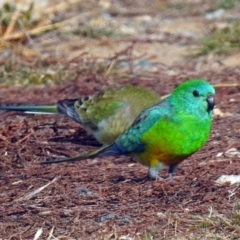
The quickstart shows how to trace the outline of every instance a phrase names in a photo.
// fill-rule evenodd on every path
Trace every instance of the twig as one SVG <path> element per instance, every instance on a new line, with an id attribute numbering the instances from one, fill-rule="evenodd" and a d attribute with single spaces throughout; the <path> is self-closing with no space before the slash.
<path id="1" fill-rule="evenodd" d="M 14 12 L 12 17 L 11 20 L 10 24 L 8 25 L 6 30 L 3 36 L 3 38 L 6 37 L 6 38 L 12 34 L 10 33 L 12 33 L 18 19 L 20 14 L 20 11 L 18 10 L 15 12 Z"/>
<path id="2" fill-rule="evenodd" d="M 55 177 L 52 181 L 41 187 L 26 195 L 22 197 L 21 197 L 15 201 L 20 201 L 24 200 L 23 201 L 31 199 L 32 197 L 36 195 L 42 191 L 51 184 L 58 180 L 59 179 L 58 175 L 57 177 Z"/>
<path id="3" fill-rule="evenodd" d="M 17 142 L 16 144 L 18 144 L 24 141 L 28 138 L 34 133 L 32 132 L 31 132 Z"/>
<path id="4" fill-rule="evenodd" d="M 214 84 L 212 85 L 216 88 L 221 87 L 235 87 L 240 86 L 238 83 L 223 83 L 219 84 Z"/>
<path id="5" fill-rule="evenodd" d="M 76 3 L 82 2 L 82 0 L 67 0 L 69 1 L 59 3 L 59 4 L 49 7 L 44 10 L 44 14 L 54 13 L 55 12 L 61 12 L 65 10 L 66 10 L 66 8 L 72 7 L 70 6 Z"/>
<path id="6" fill-rule="evenodd" d="M 85 18 L 90 15 L 96 13 L 96 11 L 90 11 L 92 12 L 83 13 L 80 15 L 75 16 L 71 18 L 58 23 L 52 24 L 47 25 L 38 27 L 30 30 L 26 30 L 29 36 L 35 36 L 40 34 L 49 30 L 56 29 L 65 26 L 70 23 L 77 20 Z M 4 37 L 0 38 L 0 42 L 2 40 L 8 41 L 11 40 L 15 40 L 23 38 L 25 35 L 25 33 L 23 32 L 18 31 L 8 36 L 2 36 Z"/>

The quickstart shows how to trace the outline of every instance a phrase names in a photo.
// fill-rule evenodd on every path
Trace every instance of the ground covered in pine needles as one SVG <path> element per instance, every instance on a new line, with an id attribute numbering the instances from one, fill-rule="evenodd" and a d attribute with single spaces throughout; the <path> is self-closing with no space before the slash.
<path id="1" fill-rule="evenodd" d="M 0 173 L 0 213 L 0 231 L 3 239 L 30 239 L 36 234 L 37 230 L 42 231 L 43 240 L 52 236 L 63 239 L 129 239 L 137 237 L 141 239 L 157 239 L 188 236 L 193 239 L 200 238 L 212 234 L 220 237 L 222 233 L 237 237 L 240 233 L 239 196 L 239 186 L 226 184 L 222 185 L 215 183 L 221 175 L 238 175 L 240 171 L 239 133 L 240 125 L 240 115 L 236 113 L 240 108 L 240 87 L 236 84 L 223 84 L 227 76 L 231 74 L 232 83 L 240 76 L 233 70 L 220 75 L 207 77 L 212 84 L 216 84 L 217 94 L 217 106 L 220 110 L 215 117 L 211 136 L 204 148 L 183 162 L 176 173 L 173 181 L 149 181 L 144 178 L 148 170 L 130 158 L 125 157 L 88 160 L 77 163 L 67 163 L 41 167 L 40 162 L 56 158 L 61 158 L 78 154 L 94 148 L 98 145 L 85 132 L 81 127 L 70 120 L 59 116 L 21 115 L 13 113 L 1 113 L 0 126 L 0 150 L 1 156 Z M 53 103 L 58 99 L 93 93 L 109 86 L 104 78 L 79 78 L 75 81 L 58 87 L 41 88 L 39 87 L 21 88 L 6 87 L 1 89 L 0 102 L 15 103 Z M 139 85 L 154 89 L 164 94 L 169 93 L 182 79 L 159 76 L 158 78 L 140 81 Z M 118 85 L 124 85 L 135 81 L 126 82 L 119 79 Z M 167 173 L 164 169 L 160 174 L 167 179 Z"/>
<path id="2" fill-rule="evenodd" d="M 154 1 L 151 7 L 147 1 L 124 1 L 89 1 L 71 0 L 66 4 L 56 0 L 40 1 L 50 6 L 30 5 L 24 9 L 17 9 L 6 6 L 1 10 L 0 73 L 0 104 L 55 104 L 58 100 L 66 98 L 76 98 L 98 92 L 109 87 L 130 84 L 138 85 L 155 90 L 165 97 L 178 85 L 189 78 L 203 78 L 214 85 L 217 93 L 216 106 L 211 136 L 203 148 L 183 162 L 175 174 L 173 181 L 168 181 L 166 168 L 158 174 L 167 180 L 161 181 L 151 181 L 146 179 L 147 169 L 129 157 L 110 157 L 79 162 L 45 166 L 39 164 L 44 161 L 77 155 L 99 147 L 98 143 L 87 134 L 81 126 L 63 116 L 51 115 L 30 115 L 0 111 L 0 239 L 67 239 L 129 239 L 240 239 L 240 193 L 239 189 L 240 159 L 240 79 L 238 41 L 234 37 L 225 39 L 226 44 L 218 44 L 223 33 L 237 32 L 238 25 L 232 30 L 230 22 L 237 19 L 240 7 L 238 1 L 210 1 L 197 0 L 182 4 L 178 0 L 166 1 Z M 225 175 L 235 175 L 227 183 L 218 179 Z M 206 34 L 209 38 L 200 41 Z"/>

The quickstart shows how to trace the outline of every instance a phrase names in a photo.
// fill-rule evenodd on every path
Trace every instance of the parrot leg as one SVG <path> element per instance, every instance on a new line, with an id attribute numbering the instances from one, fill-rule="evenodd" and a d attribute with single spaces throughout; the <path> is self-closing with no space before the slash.
<path id="1" fill-rule="evenodd" d="M 148 174 L 148 175 L 150 179 L 161 180 L 165 180 L 159 176 L 158 177 L 158 172 L 163 168 L 163 164 L 159 162 L 157 165 L 158 166 L 153 167 L 149 167 Z"/>
<path id="2" fill-rule="evenodd" d="M 173 181 L 173 174 L 176 170 L 178 165 L 177 164 L 173 164 L 169 166 L 169 171 L 168 169 L 169 176 L 169 180 L 172 181 Z"/>

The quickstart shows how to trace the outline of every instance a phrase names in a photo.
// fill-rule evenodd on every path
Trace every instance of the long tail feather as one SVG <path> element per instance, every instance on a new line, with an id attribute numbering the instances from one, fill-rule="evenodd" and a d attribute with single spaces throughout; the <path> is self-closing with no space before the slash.
<path id="1" fill-rule="evenodd" d="M 124 153 L 120 151 L 120 149 L 115 145 L 117 144 L 113 144 L 109 146 L 105 146 L 101 148 L 82 155 L 79 155 L 74 157 L 57 160 L 42 162 L 40 163 L 44 165 L 46 164 L 50 164 L 66 162 L 73 162 L 78 161 L 95 158 L 95 157 L 112 156 L 118 156 L 124 154 Z"/>
<path id="2" fill-rule="evenodd" d="M 15 111 L 20 111 L 25 113 L 36 114 L 54 114 L 59 113 L 58 107 L 56 105 L 52 105 L 50 106 L 0 106 L 0 110 Z"/>

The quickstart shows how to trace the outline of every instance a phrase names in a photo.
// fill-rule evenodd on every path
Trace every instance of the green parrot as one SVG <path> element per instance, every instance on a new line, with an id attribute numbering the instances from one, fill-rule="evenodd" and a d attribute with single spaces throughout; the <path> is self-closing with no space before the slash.
<path id="1" fill-rule="evenodd" d="M 201 79 L 193 79 L 183 83 L 176 88 L 170 96 L 150 107 L 142 111 L 138 117 L 134 120 L 133 124 L 120 135 L 116 139 L 113 143 L 86 154 L 70 158 L 60 160 L 43 162 L 42 164 L 47 164 L 81 160 L 98 157 L 111 156 L 129 155 L 134 157 L 142 164 L 149 167 L 148 176 L 153 179 L 158 178 L 158 173 L 164 166 L 168 166 L 170 178 L 172 178 L 172 175 L 179 163 L 200 149 L 205 143 L 209 136 L 212 123 L 212 114 L 215 103 L 214 99 L 215 95 L 215 90 L 213 86 L 207 82 Z"/>
<path id="2" fill-rule="evenodd" d="M 94 95 L 85 97 L 78 99 L 67 99 L 59 101 L 57 105 L 49 106 L 0 106 L 0 110 L 17 111 L 21 111 L 26 113 L 41 114 L 62 114 L 81 124 L 89 133 L 93 135 L 98 142 L 104 145 L 108 145 L 114 142 L 116 138 L 124 132 L 133 122 L 138 115 L 146 108 L 155 104 L 160 101 L 160 95 L 153 91 L 142 87 L 129 85 L 129 86 L 110 88 Z"/>

